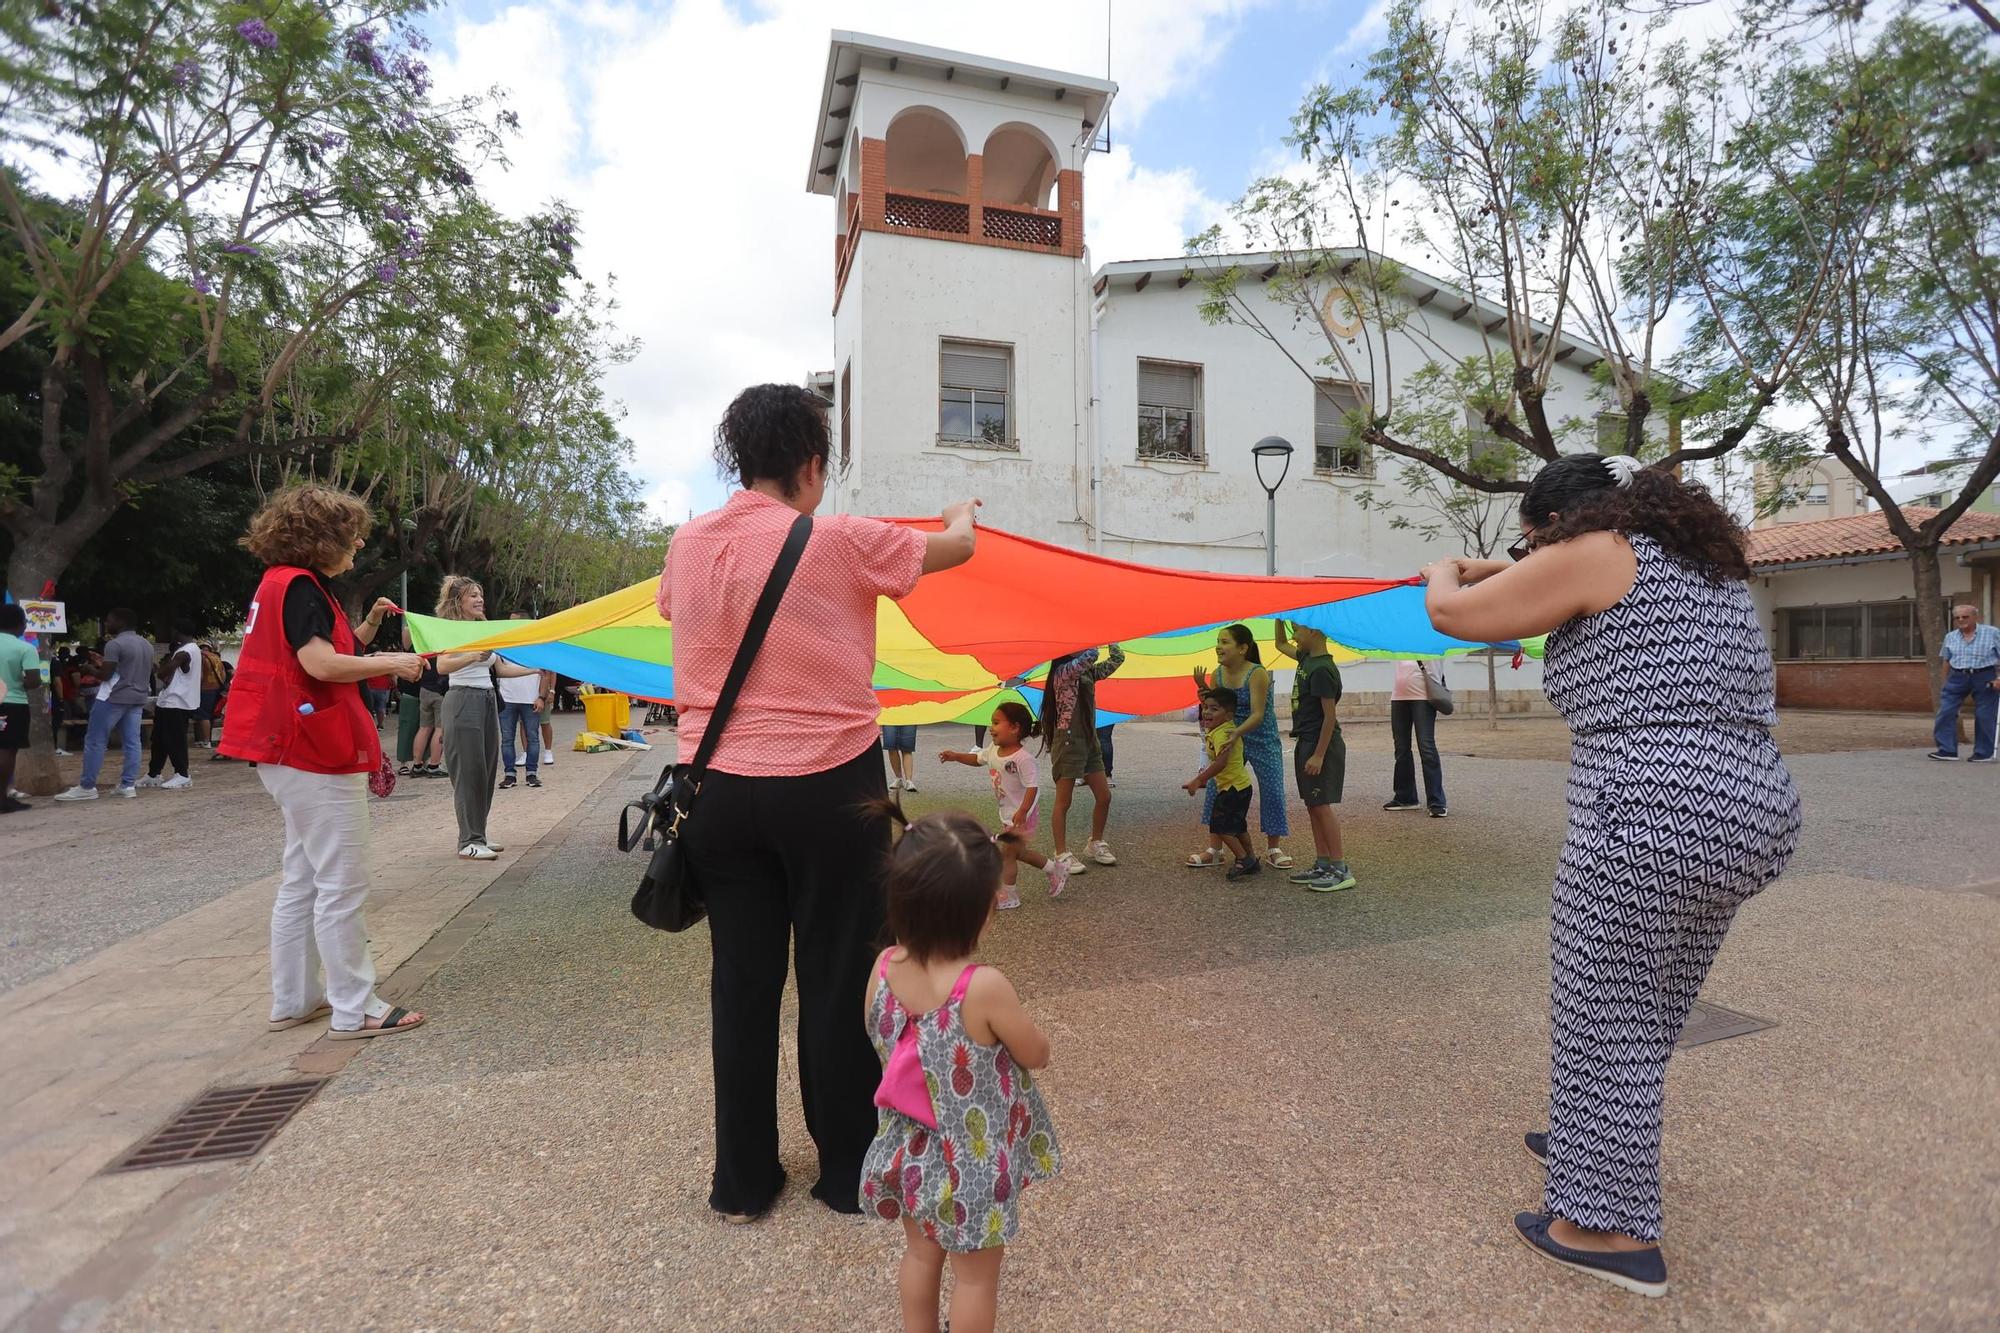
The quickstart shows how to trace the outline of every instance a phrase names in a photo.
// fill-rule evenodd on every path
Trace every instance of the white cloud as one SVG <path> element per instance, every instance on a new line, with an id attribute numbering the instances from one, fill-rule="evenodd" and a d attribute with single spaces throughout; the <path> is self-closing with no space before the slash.
<path id="1" fill-rule="evenodd" d="M 650 497 L 667 518 L 714 502 L 723 492 L 707 456 L 713 424 L 734 392 L 759 380 L 797 381 L 830 361 L 832 278 L 829 201 L 801 189 L 801 174 L 815 121 L 829 35 L 836 27 L 1089 74 L 1104 70 L 1104 11 L 1067 0 L 1020 0 L 1000 10 L 899 0 L 774 0 L 746 15 L 721 0 L 681 0 L 663 12 L 610 0 L 546 0 L 503 7 L 482 20 L 442 21 L 432 65 L 444 94 L 508 87 L 522 123 L 509 172 L 481 179 L 500 206 L 519 213 L 562 197 L 581 213 L 580 261 L 591 276 L 616 275 L 621 328 L 644 341 L 640 356 L 611 377 Z M 1114 11 L 1115 116 L 1127 128 L 1207 68 L 1255 0 L 1193 0 L 1185 4 L 1121 4 Z M 1094 259 L 1179 253 L 1184 238 L 1221 213 L 1188 171 L 1142 168 L 1124 147 L 1091 161 L 1085 192 Z"/>

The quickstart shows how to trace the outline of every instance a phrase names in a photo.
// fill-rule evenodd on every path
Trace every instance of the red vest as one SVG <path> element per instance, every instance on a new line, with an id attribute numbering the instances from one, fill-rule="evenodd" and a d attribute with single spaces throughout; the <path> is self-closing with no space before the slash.
<path id="1" fill-rule="evenodd" d="M 233 680 L 220 753 L 233 758 L 328 774 L 373 773 L 381 764 L 380 739 L 355 682 L 322 682 L 305 671 L 285 636 L 282 609 L 293 580 L 314 578 L 308 569 L 278 565 L 266 571 L 251 604 L 242 649 Z M 336 603 L 333 608 L 332 648 L 341 655 L 355 655 L 357 645 L 345 615 Z M 302 704 L 312 705 L 309 714 L 299 711 Z"/>

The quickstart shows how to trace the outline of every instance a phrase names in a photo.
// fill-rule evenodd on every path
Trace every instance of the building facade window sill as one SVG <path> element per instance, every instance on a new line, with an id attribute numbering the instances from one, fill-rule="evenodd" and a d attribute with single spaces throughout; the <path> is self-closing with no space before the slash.
<path id="1" fill-rule="evenodd" d="M 1018 457 L 1021 453 L 1019 440 L 1003 441 L 991 441 L 943 436 L 936 437 L 936 445 L 940 448 L 990 454 L 1010 455 Z"/>
<path id="2" fill-rule="evenodd" d="M 1302 479 L 1323 483 L 1344 485 L 1358 483 L 1374 483 L 1377 479 L 1373 473 L 1365 472 L 1329 472 L 1315 471 L 1307 475 Z"/>
<path id="3" fill-rule="evenodd" d="M 1206 458 L 1197 459 L 1163 458 L 1139 458 L 1124 465 L 1126 469 L 1166 473 L 1172 475 L 1213 471 Z"/>

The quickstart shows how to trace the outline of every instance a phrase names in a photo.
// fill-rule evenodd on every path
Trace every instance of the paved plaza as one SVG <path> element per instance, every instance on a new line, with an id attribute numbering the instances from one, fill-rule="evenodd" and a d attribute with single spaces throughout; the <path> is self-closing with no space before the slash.
<path id="1" fill-rule="evenodd" d="M 1345 824 L 1358 890 L 1314 896 L 1269 874 L 1236 885 L 1179 863 L 1203 838 L 1179 785 L 1199 764 L 1191 726 L 1144 722 L 1119 728 L 1113 868 L 1094 868 L 1057 902 L 1025 871 L 1023 908 L 996 923 L 983 956 L 1006 968 L 1055 1042 L 1043 1086 L 1065 1145 L 1065 1174 L 1030 1193 L 1002 1280 L 1002 1326 L 1021 1329 L 1598 1328 L 1992 1328 L 2000 1319 L 2000 841 L 1997 771 L 1925 761 L 1916 720 L 1787 718 L 1785 742 L 1807 804 L 1804 846 L 1791 871 L 1741 912 L 1703 997 L 1775 1026 L 1683 1051 L 1670 1068 L 1664 1161 L 1671 1294 L 1650 1303 L 1543 1264 L 1513 1238 L 1510 1214 L 1539 1203 L 1539 1172 L 1519 1141 L 1545 1115 L 1548 889 L 1565 814 L 1559 723 L 1457 718 L 1441 727 L 1452 818 L 1389 812 L 1387 727 L 1352 725 Z M 377 805 L 372 933 L 387 996 L 431 1014 L 423 1030 L 370 1042 L 329 1043 L 321 1026 L 268 1035 L 264 936 L 279 847 L 276 815 L 243 765 L 198 768 L 196 791 L 12 816 L 0 835 L 8 899 L 0 1006 L 10 1034 L 0 1182 L 0 1324 L 33 1329 L 549 1328 L 892 1329 L 900 1230 L 830 1214 L 807 1196 L 814 1164 L 784 1060 L 786 1196 L 762 1224 L 732 1229 L 708 1213 L 707 935 L 645 931 L 625 909 L 641 863 L 611 849 L 617 805 L 646 786 L 662 757 L 564 754 L 546 790 L 498 793 L 493 829 L 508 851 L 485 866 L 452 857 L 448 783 Z M 206 1086 L 311 1076 L 331 1082 L 249 1163 L 104 1174 L 102 1168 Z M 925 728 L 916 811 L 952 804 L 991 814 L 984 775 L 929 758 L 967 729 Z"/>

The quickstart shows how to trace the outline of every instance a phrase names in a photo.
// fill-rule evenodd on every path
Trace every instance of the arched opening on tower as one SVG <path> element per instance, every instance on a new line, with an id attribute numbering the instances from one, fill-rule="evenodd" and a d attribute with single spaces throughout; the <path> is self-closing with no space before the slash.
<path id="1" fill-rule="evenodd" d="M 1037 129 L 1021 124 L 1008 124 L 995 129 L 986 141 L 982 155 L 982 199 L 988 203 L 1044 209 L 1052 208 L 1051 201 L 1058 177 L 1057 155 L 1047 139 Z"/>
<path id="2" fill-rule="evenodd" d="M 886 186 L 891 192 L 916 192 L 964 198 L 967 193 L 967 149 L 956 123 L 943 113 L 931 107 L 911 107 L 899 113 L 889 126 L 885 136 Z"/>

